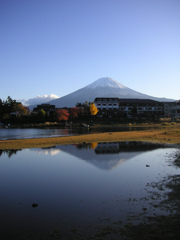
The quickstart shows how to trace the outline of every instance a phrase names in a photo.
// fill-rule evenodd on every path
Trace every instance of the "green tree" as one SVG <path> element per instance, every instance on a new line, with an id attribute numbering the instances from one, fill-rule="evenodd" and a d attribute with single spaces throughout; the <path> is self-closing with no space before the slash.
<path id="1" fill-rule="evenodd" d="M 40 121 L 42 121 L 42 123 L 45 119 L 46 113 L 43 109 L 39 110 L 38 115 L 39 122 Z"/>
<path id="2" fill-rule="evenodd" d="M 28 113 L 28 109 L 22 105 L 22 103 L 12 99 L 9 95 L 5 101 L 2 101 L 0 98 L 0 120 L 4 121 L 2 122 L 7 122 L 7 121 L 11 122 L 15 122 L 20 119 L 22 114 L 26 114 Z M 12 116 L 11 113 L 13 112 L 17 113 Z"/>
<path id="3" fill-rule="evenodd" d="M 8 113 L 4 113 L 2 117 L 3 122 L 5 123 L 9 123 L 10 121 L 10 115 Z"/>
<path id="4" fill-rule="evenodd" d="M 0 98 L 0 120 L 2 118 L 3 110 L 3 102 Z"/>

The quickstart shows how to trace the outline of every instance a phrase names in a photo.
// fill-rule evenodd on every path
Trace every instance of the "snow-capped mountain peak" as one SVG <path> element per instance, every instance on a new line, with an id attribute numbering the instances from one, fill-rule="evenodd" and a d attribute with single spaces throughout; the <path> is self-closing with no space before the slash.
<path id="1" fill-rule="evenodd" d="M 92 102 L 93 102 L 95 98 L 99 97 L 112 98 L 128 98 L 151 99 L 161 101 L 167 101 L 167 99 L 153 97 L 136 91 L 127 87 L 112 79 L 108 77 L 104 77 L 106 78 L 101 78 L 86 86 L 67 95 L 57 99 L 50 101 L 49 104 L 52 104 L 56 106 L 56 108 L 67 107 L 75 107 L 77 103 Z"/>
<path id="2" fill-rule="evenodd" d="M 93 89 L 91 88 L 103 87 L 118 88 L 122 88 L 120 89 L 127 88 L 118 82 L 112 79 L 112 78 L 107 77 L 105 78 L 101 78 L 86 86 L 86 88 L 90 88 Z"/>

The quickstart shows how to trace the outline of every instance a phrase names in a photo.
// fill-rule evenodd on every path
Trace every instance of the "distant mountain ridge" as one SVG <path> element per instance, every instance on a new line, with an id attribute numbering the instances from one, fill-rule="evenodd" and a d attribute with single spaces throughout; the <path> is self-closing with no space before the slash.
<path id="1" fill-rule="evenodd" d="M 77 103 L 84 103 L 85 101 L 89 102 L 93 102 L 96 97 L 110 97 L 125 98 L 129 98 L 150 99 L 158 101 L 174 101 L 173 99 L 159 98 L 147 95 L 136 91 L 131 89 L 112 79 L 108 77 L 104 78 L 101 78 L 86 86 L 85 87 L 78 90 L 67 95 L 48 102 L 48 103 L 56 106 L 56 108 L 67 107 L 75 107 Z"/>

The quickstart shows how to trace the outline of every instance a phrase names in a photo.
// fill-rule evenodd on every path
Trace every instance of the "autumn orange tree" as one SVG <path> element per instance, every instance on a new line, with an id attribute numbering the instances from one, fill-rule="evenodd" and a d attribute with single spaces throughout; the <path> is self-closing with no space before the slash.
<path id="1" fill-rule="evenodd" d="M 97 147 L 98 143 L 96 142 L 92 142 L 94 143 L 90 143 L 90 147 L 91 149 L 95 149 Z"/>
<path id="2" fill-rule="evenodd" d="M 58 121 L 67 121 L 69 118 L 69 114 L 68 110 L 64 109 L 58 109 L 57 112 L 57 117 Z"/>
<path id="3" fill-rule="evenodd" d="M 98 112 L 99 111 L 94 103 L 91 103 L 90 106 L 90 111 L 91 115 L 96 115 Z"/>
<path id="4" fill-rule="evenodd" d="M 23 103 L 17 103 L 16 108 L 15 106 L 15 111 L 17 111 L 21 114 L 27 114 L 28 113 L 28 109 L 21 104 Z"/>

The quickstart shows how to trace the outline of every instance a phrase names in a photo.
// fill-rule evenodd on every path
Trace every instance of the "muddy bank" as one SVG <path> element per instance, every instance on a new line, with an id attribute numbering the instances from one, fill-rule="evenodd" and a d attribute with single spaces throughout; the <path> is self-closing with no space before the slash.
<path id="1" fill-rule="evenodd" d="M 122 236 L 125 239 L 140 239 L 152 240 L 156 239 L 169 240 L 169 239 L 174 240 L 179 238 L 180 234 L 180 227 L 179 229 L 180 223 L 180 175 L 176 175 L 174 176 L 170 176 L 166 179 L 164 179 L 160 182 L 154 183 L 154 188 L 159 189 L 170 189 L 166 200 L 162 200 L 159 205 L 155 206 L 158 208 L 164 208 L 168 209 L 171 213 L 167 216 L 159 216 L 149 217 L 147 216 L 145 220 L 141 223 L 137 225 L 130 224 L 126 226 L 121 229 Z M 179 168 L 180 166 L 180 155 L 176 155 L 178 156 L 174 162 L 174 165 Z"/>

